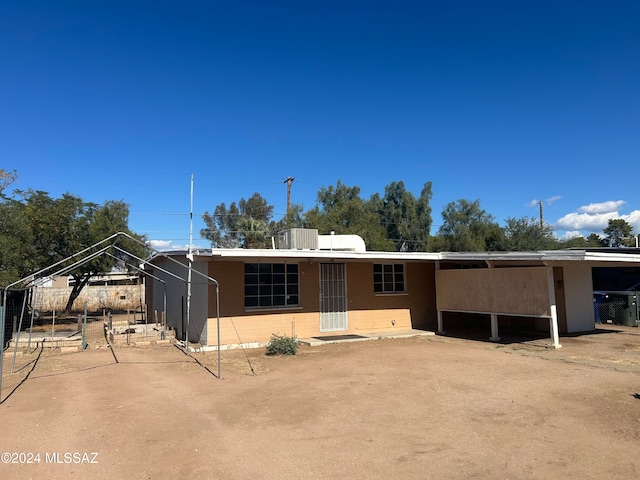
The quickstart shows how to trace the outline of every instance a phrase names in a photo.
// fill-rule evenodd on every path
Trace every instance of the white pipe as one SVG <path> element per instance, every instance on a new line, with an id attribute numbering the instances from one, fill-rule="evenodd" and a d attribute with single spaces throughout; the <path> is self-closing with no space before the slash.
<path id="1" fill-rule="evenodd" d="M 192 284 L 192 264 L 193 260 L 192 247 L 192 237 L 193 233 L 192 228 L 193 206 L 193 174 L 191 174 L 191 182 L 190 205 L 190 232 L 188 254 L 187 256 L 188 260 L 188 267 L 187 290 L 186 320 L 185 343 L 188 348 L 189 340 L 188 335 L 190 326 L 191 306 Z"/>
<path id="2" fill-rule="evenodd" d="M 27 351 L 30 355 L 31 351 L 31 349 L 30 351 L 33 330 L 33 326 L 35 313 L 35 306 L 37 303 L 37 291 L 38 291 L 37 287 L 38 286 L 34 287 L 34 292 L 32 296 L 31 318 L 30 325 L 29 339 L 28 342 Z"/>
<path id="3" fill-rule="evenodd" d="M 20 332 L 22 327 L 22 323 L 25 311 L 27 298 L 27 292 L 25 288 L 22 308 L 20 316 L 20 320 L 18 325 L 18 329 L 16 335 L 14 349 L 11 366 L 10 373 L 14 373 L 15 362 L 17 354 L 18 344 L 20 337 Z M 6 301 L 5 304 L 6 306 Z"/>

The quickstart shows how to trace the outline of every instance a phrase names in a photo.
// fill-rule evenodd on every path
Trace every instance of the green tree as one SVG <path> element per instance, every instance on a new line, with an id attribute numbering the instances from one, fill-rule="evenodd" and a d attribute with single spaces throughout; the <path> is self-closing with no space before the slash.
<path id="1" fill-rule="evenodd" d="M 491 215 L 481 208 L 479 200 L 472 201 L 461 199 L 455 202 L 449 202 L 442 213 L 443 223 L 438 232 L 441 237 L 442 250 L 465 252 L 472 252 L 504 249 L 504 233 Z"/>
<path id="2" fill-rule="evenodd" d="M 418 215 L 417 220 L 418 224 L 416 236 L 416 243 L 418 246 L 415 250 L 425 251 L 429 251 L 429 242 L 431 237 L 432 215 L 431 198 L 432 200 L 432 182 L 426 182 L 423 186 L 420 196 L 417 203 L 417 211 Z"/>
<path id="3" fill-rule="evenodd" d="M 67 259 L 118 232 L 127 233 L 138 241 L 122 238 L 116 238 L 112 244 L 143 259 L 148 253 L 144 246 L 145 238 L 130 231 L 128 227 L 128 207 L 123 201 L 108 201 L 103 205 L 83 202 L 81 198 L 67 193 L 57 199 L 51 198 L 45 191 L 16 191 L 17 199 L 5 200 L 0 204 L 0 223 L 6 230 L 0 242 L 0 262 L 4 284 L 9 284 Z M 104 254 L 67 272 L 74 278 L 74 284 L 65 309 L 66 313 L 70 312 L 74 302 L 91 277 L 107 273 L 117 261 L 125 262 L 129 255 L 114 249 L 111 256 Z M 59 265 L 59 269 L 83 258 L 77 257 Z M 56 271 L 52 269 L 46 274 L 52 274 Z"/>
<path id="4" fill-rule="evenodd" d="M 263 198 L 260 194 L 254 193 L 250 198 L 246 200 L 243 197 L 238 203 L 239 208 L 241 213 L 246 217 L 252 218 L 263 222 L 266 224 L 271 220 L 273 213 L 274 207 L 268 204 L 267 200 Z"/>
<path id="5" fill-rule="evenodd" d="M 243 247 L 252 249 L 257 245 L 264 244 L 265 239 L 269 232 L 267 226 L 262 221 L 249 217 L 243 217 L 239 226 L 239 232 L 243 239 Z"/>
<path id="6" fill-rule="evenodd" d="M 259 234 L 253 229 L 261 225 L 268 226 L 275 225 L 271 220 L 273 213 L 273 207 L 262 197 L 257 192 L 248 199 L 241 198 L 238 203 L 232 202 L 227 210 L 224 202 L 215 207 L 213 215 L 206 211 L 203 216 L 206 227 L 200 230 L 201 237 L 209 240 L 213 248 L 248 248 L 250 243 L 254 249 L 269 247 L 269 237 L 274 233 L 268 228 L 259 228 L 260 232 L 265 231 Z M 248 221 L 253 219 L 253 223 Z M 247 238 L 248 233 L 251 238 Z"/>
<path id="7" fill-rule="evenodd" d="M 560 243 L 560 248 L 579 248 L 600 247 L 605 246 L 603 243 L 604 240 L 598 235 L 593 233 L 586 238 L 582 236 L 575 237 L 565 240 Z"/>
<path id="8" fill-rule="evenodd" d="M 505 249 L 509 251 L 525 251 L 548 250 L 556 249 L 559 245 L 553 234 L 553 229 L 550 225 L 546 224 L 541 225 L 534 217 L 526 217 L 514 218 L 510 217 L 506 219 L 504 229 L 506 240 Z"/>
<path id="9" fill-rule="evenodd" d="M 290 228 L 305 228 L 303 206 L 300 204 L 292 203 L 289 209 L 283 218 L 277 221 L 270 222 L 269 227 L 269 232 L 275 236 L 277 233 Z"/>
<path id="10" fill-rule="evenodd" d="M 339 180 L 335 186 L 323 187 L 318 193 L 316 206 L 305 213 L 305 227 L 318 229 L 320 234 L 329 234 L 332 230 L 337 234 L 356 234 L 362 237 L 368 249 L 377 250 L 394 250 L 393 242 L 386 239 L 386 228 L 381 224 L 377 208 L 378 206 L 374 200 L 367 202 L 360 197 L 360 187 L 348 187 Z"/>
<path id="11" fill-rule="evenodd" d="M 432 220 L 430 203 L 431 197 L 431 182 L 425 183 L 418 201 L 414 195 L 405 189 L 404 182 L 393 182 L 385 187 L 385 194 L 380 206 L 380 215 L 382 224 L 386 226 L 386 237 L 394 241 L 397 249 L 403 251 L 423 251 L 427 249 Z M 378 194 L 371 198 L 373 202 L 378 203 Z"/>
<path id="12" fill-rule="evenodd" d="M 439 234 L 430 237 L 428 245 L 428 251 L 433 252 L 440 252 L 449 250 L 448 245 L 443 236 Z"/>
<path id="13" fill-rule="evenodd" d="M 241 244 L 241 240 L 239 227 L 242 217 L 236 203 L 232 202 L 227 210 L 225 203 L 222 203 L 215 207 L 213 215 L 205 211 L 203 217 L 206 227 L 200 231 L 201 237 L 209 240 L 213 248 L 239 248 Z"/>
<path id="14" fill-rule="evenodd" d="M 140 263 L 136 258 L 144 258 L 149 254 L 149 250 L 141 244 L 146 244 L 146 238 L 130 231 L 128 227 L 129 206 L 122 201 L 108 200 L 101 207 L 94 204 L 84 204 L 87 208 L 83 216 L 78 217 L 78 226 L 83 232 L 77 232 L 69 247 L 71 252 L 76 252 L 107 238 L 116 233 L 121 232 L 126 233 L 135 239 L 133 240 L 124 236 L 116 238 L 112 244 L 118 248 L 113 250 L 112 256 L 102 255 L 89 262 L 82 265 L 70 272 L 73 279 L 73 287 L 65 308 L 65 312 L 70 312 L 76 299 L 92 277 L 109 272 L 115 265 L 129 269 L 128 265 L 136 265 Z"/>
<path id="15" fill-rule="evenodd" d="M 605 245 L 612 247 L 627 246 L 633 246 L 633 227 L 628 222 L 623 219 L 609 219 L 607 227 L 603 231 L 605 235 Z"/>
<path id="16" fill-rule="evenodd" d="M 34 234 L 33 243 L 35 250 L 35 265 L 40 269 L 62 260 L 68 256 L 90 245 L 87 240 L 89 218 L 98 206 L 94 204 L 85 204 L 80 198 L 67 193 L 58 199 L 51 198 L 47 192 L 29 190 L 25 192 L 18 192 L 23 201 L 25 207 L 23 213 Z"/>
<path id="17" fill-rule="evenodd" d="M 24 277 L 37 270 L 36 258 L 37 254 L 33 241 L 34 235 L 32 229 L 24 213 L 25 205 L 17 200 L 0 200 L 0 247 L 0 285 L 8 285 Z"/>
<path id="18" fill-rule="evenodd" d="M 586 246 L 591 247 L 600 247 L 605 246 L 605 240 L 598 235 L 594 233 L 591 233 L 586 239 Z"/>
<path id="19" fill-rule="evenodd" d="M 587 247 L 587 240 L 582 236 L 577 236 L 563 240 L 559 242 L 560 248 L 583 248 Z"/>

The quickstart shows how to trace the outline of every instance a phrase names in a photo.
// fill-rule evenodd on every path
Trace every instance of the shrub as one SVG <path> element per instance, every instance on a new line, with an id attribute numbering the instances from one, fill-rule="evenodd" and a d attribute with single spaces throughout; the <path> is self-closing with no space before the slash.
<path id="1" fill-rule="evenodd" d="M 296 355 L 298 346 L 297 339 L 298 338 L 285 336 L 281 336 L 273 334 L 270 340 L 266 346 L 266 355 Z"/>

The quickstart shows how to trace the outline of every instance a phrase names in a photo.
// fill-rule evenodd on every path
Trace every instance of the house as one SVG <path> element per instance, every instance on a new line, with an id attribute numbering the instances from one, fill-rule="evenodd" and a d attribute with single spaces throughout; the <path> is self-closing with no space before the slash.
<path id="1" fill-rule="evenodd" d="M 146 285 L 147 310 L 166 312 L 167 325 L 175 329 L 177 338 L 209 347 L 265 344 L 273 334 L 295 336 L 299 338 L 412 330 L 434 330 L 441 333 L 465 325 L 486 328 L 487 337 L 497 342 L 502 328 L 518 328 L 546 332 L 554 346 L 559 347 L 559 334 L 593 331 L 595 325 L 593 301 L 592 269 L 600 267 L 640 267 L 640 249 L 629 249 L 625 251 L 569 250 L 535 252 L 431 253 L 366 251 L 361 240 L 334 235 L 320 235 L 314 230 L 294 229 L 279 235 L 278 249 L 214 249 L 166 252 L 155 256 L 147 267 L 148 272 L 162 281 L 148 281 Z"/>

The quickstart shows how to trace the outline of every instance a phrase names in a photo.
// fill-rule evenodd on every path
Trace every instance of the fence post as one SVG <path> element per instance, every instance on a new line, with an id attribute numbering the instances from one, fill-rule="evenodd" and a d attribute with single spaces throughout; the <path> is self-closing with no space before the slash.
<path id="1" fill-rule="evenodd" d="M 115 336 L 113 332 L 112 313 L 109 309 L 108 316 L 108 336 L 107 341 L 115 344 Z"/>
<path id="2" fill-rule="evenodd" d="M 86 330 L 87 328 L 87 303 L 85 300 L 84 305 L 84 314 L 83 329 L 82 342 L 82 346 L 83 350 L 87 348 Z"/>

